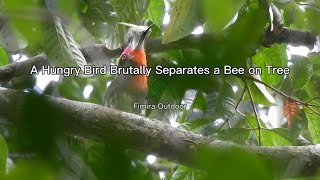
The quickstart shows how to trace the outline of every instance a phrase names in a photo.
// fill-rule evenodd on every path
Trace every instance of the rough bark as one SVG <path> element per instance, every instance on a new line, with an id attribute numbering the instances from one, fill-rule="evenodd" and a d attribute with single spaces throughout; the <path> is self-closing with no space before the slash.
<path id="1" fill-rule="evenodd" d="M 132 114 L 119 111 L 94 104 L 73 101 L 62 98 L 48 97 L 49 102 L 57 108 L 65 117 L 69 117 L 69 122 L 66 124 L 70 124 L 70 132 L 81 136 L 91 138 L 100 141 L 113 141 L 116 136 L 120 144 L 124 144 L 131 148 L 155 154 L 177 162 L 182 162 L 188 164 L 192 162 L 191 156 L 200 144 L 205 144 L 206 139 L 201 137 L 201 135 L 194 134 L 190 132 L 175 128 L 165 123 Z M 3 115 L 7 117 L 16 117 L 16 114 L 19 114 L 22 109 L 19 105 L 26 97 L 28 93 L 2 88 L 0 88 L 0 116 Z M 12 111 L 14 114 L 7 113 Z"/>
<path id="2" fill-rule="evenodd" d="M 278 43 L 282 43 L 289 44 L 295 46 L 305 46 L 309 48 L 309 49 L 313 49 L 317 40 L 315 34 L 314 36 L 311 32 L 303 31 L 296 29 L 292 29 L 285 27 L 281 18 L 281 14 L 277 7 L 273 4 L 271 4 L 271 6 L 273 14 L 273 18 L 272 27 L 270 23 L 270 25 L 267 29 L 265 33 L 264 40 L 263 44 L 266 46 L 270 46 L 273 44 Z"/>
<path id="3" fill-rule="evenodd" d="M 69 119 L 69 125 L 66 129 L 70 133 L 84 137 L 106 142 L 112 142 L 116 139 L 117 143 L 124 144 L 129 148 L 157 155 L 168 160 L 195 167 L 200 167 L 195 156 L 203 147 L 207 147 L 213 153 L 224 153 L 234 148 L 241 149 L 258 157 L 264 162 L 274 165 L 272 170 L 276 177 L 294 177 L 311 176 L 316 174 L 320 167 L 320 145 L 315 145 L 295 147 L 296 146 L 276 147 L 264 147 L 237 145 L 233 143 L 221 141 L 212 141 L 206 137 L 176 128 L 156 120 L 152 120 L 147 118 L 111 109 L 95 104 L 72 101 L 62 98 L 58 98 L 48 96 L 44 97 L 65 116 Z M 0 88 L 0 115 L 10 119 L 24 109 L 18 105 L 27 97 L 28 93 L 4 88 Z"/>
<path id="4" fill-rule="evenodd" d="M 39 70 L 42 65 L 46 65 L 49 64 L 49 63 L 46 56 L 47 55 L 41 54 L 24 61 L 20 62 L 16 62 L 9 64 L 5 66 L 0 67 L 0 82 L 3 81 L 8 81 L 12 79 L 14 77 L 22 76 L 26 76 L 30 75 L 30 72 L 33 66 L 35 65 Z"/>

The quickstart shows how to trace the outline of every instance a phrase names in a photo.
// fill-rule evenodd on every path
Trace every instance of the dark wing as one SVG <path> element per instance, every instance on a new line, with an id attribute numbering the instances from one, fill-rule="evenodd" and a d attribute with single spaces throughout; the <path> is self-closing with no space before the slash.
<path id="1" fill-rule="evenodd" d="M 134 113 L 135 114 L 142 115 L 142 110 L 138 108 L 137 104 L 145 104 L 145 95 L 143 94 L 135 93 L 131 91 L 128 87 L 118 83 L 115 79 L 110 85 L 107 90 L 105 96 L 105 101 L 104 105 L 111 108 L 126 112 Z M 135 103 L 137 103 L 136 105 L 135 107 Z"/>

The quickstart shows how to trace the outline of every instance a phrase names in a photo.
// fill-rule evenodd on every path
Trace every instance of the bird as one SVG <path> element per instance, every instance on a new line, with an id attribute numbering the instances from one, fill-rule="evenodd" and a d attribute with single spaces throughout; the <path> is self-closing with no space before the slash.
<path id="1" fill-rule="evenodd" d="M 143 115 L 144 110 L 135 107 L 134 103 L 142 104 L 146 104 L 146 98 L 148 90 L 147 79 L 146 74 L 132 75 L 118 74 L 108 87 L 105 94 L 104 99 L 104 106 L 126 112 L 133 113 L 139 115 Z M 145 39 L 152 25 L 143 31 L 140 37 L 138 37 L 138 41 L 135 45 L 134 37 L 129 44 L 124 50 L 121 54 L 119 58 L 118 67 L 137 67 L 142 66 L 147 67 L 147 62 L 144 44 Z"/>

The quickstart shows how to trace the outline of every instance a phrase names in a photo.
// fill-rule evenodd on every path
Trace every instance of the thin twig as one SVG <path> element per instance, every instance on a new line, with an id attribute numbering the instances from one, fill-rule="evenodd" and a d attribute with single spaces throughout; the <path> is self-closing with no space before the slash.
<path id="1" fill-rule="evenodd" d="M 229 128 L 231 128 L 230 119 L 229 118 L 226 120 Z"/>
<path id="2" fill-rule="evenodd" d="M 216 132 L 219 132 L 222 128 L 229 120 L 229 118 L 227 118 L 225 122 L 224 120 L 224 123 L 218 128 Z"/>
<path id="3" fill-rule="evenodd" d="M 241 112 L 239 111 L 238 107 L 243 99 L 245 94 L 245 89 L 244 87 L 241 95 L 241 97 L 238 101 L 235 107 L 235 109 L 241 116 L 245 117 L 245 115 Z"/>
<path id="4" fill-rule="evenodd" d="M 306 102 L 307 103 L 309 103 L 317 99 L 320 99 L 320 97 L 315 97 Z"/>
<path id="5" fill-rule="evenodd" d="M 254 113 L 257 123 L 258 127 L 258 145 L 261 146 L 261 125 L 259 119 L 257 110 L 255 106 L 252 94 L 250 88 L 249 88 L 247 83 L 246 80 L 243 80 L 246 90 L 247 89 L 250 100 Z"/>
<path id="6" fill-rule="evenodd" d="M 304 102 L 300 100 L 294 98 L 275 88 L 271 86 L 266 83 L 259 80 L 253 77 L 245 75 L 241 76 L 237 76 L 241 78 L 239 79 L 243 79 L 243 78 L 251 80 L 257 82 L 266 86 L 274 91 L 279 94 L 287 98 L 292 101 L 294 101 L 304 106 L 309 109 L 314 113 L 318 115 L 320 115 L 320 112 L 317 111 L 311 107 L 309 106 L 315 106 L 317 107 L 318 105 L 311 104 L 309 103 L 313 100 L 305 102 Z"/>
<path id="7" fill-rule="evenodd" d="M 247 118 L 246 118 L 245 114 L 244 114 L 241 112 L 240 111 L 238 108 L 238 107 L 243 99 L 244 99 L 245 92 L 246 88 L 243 88 L 243 90 L 241 96 L 241 97 L 237 103 L 235 107 L 235 109 L 245 120 L 248 124 L 250 126 L 251 126 L 251 129 L 254 129 L 251 125 Z"/>

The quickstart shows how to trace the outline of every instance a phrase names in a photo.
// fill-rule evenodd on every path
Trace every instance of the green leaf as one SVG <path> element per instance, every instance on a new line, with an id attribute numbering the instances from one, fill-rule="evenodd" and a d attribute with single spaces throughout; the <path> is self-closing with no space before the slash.
<path id="1" fill-rule="evenodd" d="M 314 144 L 319 144 L 320 142 L 320 126 L 319 115 L 318 115 L 307 113 L 307 116 L 306 114 L 308 121 L 308 129 L 310 133 Z"/>
<path id="2" fill-rule="evenodd" d="M 58 174 L 55 174 L 55 172 L 52 167 L 52 165 L 39 160 L 21 160 L 16 163 L 15 167 L 11 170 L 9 172 L 6 177 L 6 179 L 15 180 L 31 179 L 36 180 L 53 180 L 58 178 Z"/>
<path id="3" fill-rule="evenodd" d="M 184 180 L 187 176 L 189 171 L 190 171 L 187 167 L 183 166 L 180 165 L 174 172 L 171 178 L 171 180 Z"/>
<path id="4" fill-rule="evenodd" d="M 268 74 L 267 70 L 264 66 L 282 67 L 286 67 L 286 45 L 282 44 L 278 45 L 278 44 L 268 48 L 263 48 L 259 50 L 257 54 L 253 57 L 253 61 L 258 68 L 259 66 L 262 70 L 262 74 L 260 76 L 262 81 L 272 86 L 275 86 L 283 79 L 284 75 L 274 74 Z"/>
<path id="5" fill-rule="evenodd" d="M 245 3 L 245 0 L 226 0 L 222 1 L 216 0 L 205 0 L 203 4 L 203 7 L 208 17 L 210 23 L 213 27 L 213 29 L 218 30 L 222 30 L 223 27 L 227 25 L 227 24 L 236 14 Z"/>
<path id="6" fill-rule="evenodd" d="M 289 129 L 283 128 L 274 128 L 269 130 L 271 131 L 278 134 L 280 136 L 284 138 L 288 141 L 292 143 L 293 144 L 295 143 L 299 135 L 299 133 L 295 133 L 295 131 L 291 132 Z"/>
<path id="7" fill-rule="evenodd" d="M 303 9 L 299 7 L 301 6 L 299 5 L 294 1 L 290 1 L 290 2 L 283 4 L 283 5 L 280 10 L 282 10 L 283 14 L 282 12 L 284 18 L 283 19 L 284 25 L 287 27 L 299 29 L 303 30 L 307 28 L 305 28 L 306 22 L 306 14 Z"/>
<path id="8" fill-rule="evenodd" d="M 235 95 L 232 89 L 232 87 L 229 83 L 225 82 L 219 94 L 215 105 L 215 109 L 217 114 L 222 114 L 223 116 L 221 117 L 225 118 L 229 118 L 233 116 L 235 112 Z"/>
<path id="9" fill-rule="evenodd" d="M 1 47 L 0 48 L 0 66 L 7 65 L 9 63 L 7 54 L 5 50 Z"/>
<path id="10" fill-rule="evenodd" d="M 293 67 L 290 68 L 290 77 L 293 84 L 293 89 L 296 90 L 303 88 L 310 80 L 313 74 L 313 65 L 308 58 L 305 58 L 301 59 L 297 59 L 297 60 L 292 63 L 294 63 Z"/>
<path id="11" fill-rule="evenodd" d="M 2 27 L 1 26 L 0 41 L 0 45 L 4 50 L 5 48 L 6 52 L 14 54 L 20 50 L 25 48 L 28 44 L 22 34 L 17 30 L 20 30 L 16 28 L 9 23 L 4 21 Z"/>
<path id="12" fill-rule="evenodd" d="M 5 140 L 0 133 L 0 177 L 1 177 L 6 174 L 6 170 L 7 160 L 8 152 L 7 145 Z"/>
<path id="13" fill-rule="evenodd" d="M 262 145 L 265 146 L 276 146 L 289 145 L 293 145 L 287 139 L 280 135 L 279 136 L 279 132 L 276 133 L 277 130 L 274 131 L 270 130 L 263 129 L 262 131 L 261 129 L 261 137 Z"/>
<path id="14" fill-rule="evenodd" d="M 73 37 L 71 34 L 62 23 L 60 19 L 61 18 L 55 17 L 54 21 L 55 23 L 56 30 L 57 32 L 60 45 L 63 49 L 65 51 L 66 55 L 69 55 L 72 60 L 74 60 L 77 65 L 83 69 L 85 65 L 87 65 L 86 59 L 84 57 L 82 53 L 75 42 Z M 68 57 L 65 61 L 69 59 Z"/>
<path id="15" fill-rule="evenodd" d="M 268 168 L 271 168 L 255 154 L 249 152 L 240 148 L 234 147 L 229 146 L 222 149 L 218 148 L 205 148 L 197 150 L 197 154 L 196 161 L 200 168 L 206 170 L 206 178 L 202 179 L 213 180 L 256 180 L 258 176 L 260 180 L 268 180 L 273 179 Z M 220 147 L 218 143 L 216 147 Z"/>
<path id="16" fill-rule="evenodd" d="M 253 128 L 258 128 L 258 126 L 256 118 L 254 115 L 246 115 L 246 120 L 249 127 L 255 129 Z M 262 120 L 260 118 L 260 125 L 263 127 L 261 128 L 266 128 L 266 126 Z"/>
<path id="17" fill-rule="evenodd" d="M 318 19 L 319 19 L 320 13 L 318 9 L 316 8 L 306 8 L 306 13 L 305 11 L 306 17 L 306 21 L 307 27 L 311 32 L 315 34 L 319 34 L 320 32 L 320 23 Z M 313 6 L 313 4 L 314 3 L 310 2 L 310 6 Z M 317 7 L 319 8 L 319 4 Z"/>
<path id="18" fill-rule="evenodd" d="M 83 89 L 85 86 L 87 82 L 87 78 L 73 77 L 69 78 L 65 78 L 64 80 L 59 87 L 59 90 L 60 96 L 64 97 L 68 99 L 79 101 L 85 101 L 83 97 Z"/>
<path id="19" fill-rule="evenodd" d="M 124 41 L 124 38 L 126 31 L 125 27 L 121 25 L 117 24 L 120 20 L 121 21 L 119 17 L 114 15 L 114 9 L 112 5 L 108 1 L 94 0 L 86 1 L 81 5 L 86 7 L 84 13 L 82 8 L 79 10 L 81 21 L 82 19 L 83 24 L 89 32 L 97 38 L 103 40 L 107 48 L 112 49 L 120 48 Z M 124 0 L 119 2 L 125 2 Z"/>
<path id="20" fill-rule="evenodd" d="M 175 93 L 167 83 L 165 80 L 161 79 L 158 80 L 152 84 L 151 88 L 149 88 L 148 93 L 146 99 L 149 99 L 154 97 L 159 94 L 159 93 L 163 91 L 168 90 L 169 95 L 175 100 L 177 100 L 178 99 Z"/>
<path id="21" fill-rule="evenodd" d="M 62 16 L 63 17 L 72 17 L 72 16 L 76 11 L 78 7 L 79 5 L 80 7 L 79 1 L 77 0 L 67 0 L 69 1 L 61 0 L 55 0 L 57 1 L 52 1 L 56 3 L 56 7 L 55 5 L 56 11 L 58 11 Z"/>
<path id="22" fill-rule="evenodd" d="M 113 7 L 117 14 L 120 18 L 120 20 L 127 23 L 131 23 L 135 24 L 140 23 L 149 5 L 150 0 L 120 0 L 122 1 L 116 0 L 109 0 L 109 2 Z"/>
<path id="23" fill-rule="evenodd" d="M 257 143 L 259 140 L 259 136 L 258 125 L 256 117 L 253 115 L 246 115 L 245 118 L 247 125 L 251 128 L 256 130 L 253 130 L 256 140 Z M 266 128 L 266 126 L 262 120 L 260 118 L 259 121 L 262 128 Z"/>
<path id="24" fill-rule="evenodd" d="M 198 91 L 194 100 L 193 104 L 193 108 L 194 108 L 204 111 L 206 110 L 206 101 L 203 95 L 203 92 L 202 91 Z"/>
<path id="25" fill-rule="evenodd" d="M 230 141 L 232 141 L 239 144 L 244 144 L 249 137 L 250 135 L 251 130 L 250 129 L 242 128 L 229 128 L 231 129 L 226 129 L 221 131 L 217 133 L 216 137 L 221 140 Z"/>
<path id="26" fill-rule="evenodd" d="M 194 29 L 196 25 L 200 23 L 199 6 L 199 0 L 176 0 L 173 7 L 170 19 L 170 21 L 166 29 L 165 28 L 164 34 L 162 38 L 162 43 L 165 44 L 175 41 L 176 41 L 186 36 L 191 33 Z"/>
<path id="27" fill-rule="evenodd" d="M 265 86 L 259 83 L 255 82 L 248 82 L 249 90 L 250 88 L 253 97 L 254 103 L 258 104 L 267 105 L 267 106 L 272 104 L 276 102 L 275 101 L 274 99 L 267 90 Z M 246 93 L 246 96 L 248 96 L 248 93 Z M 248 99 L 249 99 L 249 97 L 245 97 Z"/>
<path id="28" fill-rule="evenodd" d="M 225 119 L 230 118 L 234 115 L 235 111 L 235 95 L 230 84 L 226 82 L 224 82 L 224 84 L 215 101 L 211 102 L 208 103 L 207 108 L 207 112 L 205 113 L 209 113 L 209 115 L 213 116 L 213 119 L 219 118 L 223 118 Z"/>
<path id="29" fill-rule="evenodd" d="M 6 10 L 6 15 L 11 25 L 22 34 L 23 37 L 27 39 L 28 43 L 28 47 L 32 50 L 39 50 L 41 46 L 43 39 L 43 22 L 45 22 L 45 18 L 42 12 L 44 7 L 40 1 L 26 0 L 22 1 L 18 1 L 4 0 L 4 7 Z M 22 13 L 22 9 L 23 11 L 25 13 Z"/>
<path id="30" fill-rule="evenodd" d="M 315 64 L 320 65 L 320 56 L 317 52 L 317 54 L 310 54 L 308 57 L 311 62 L 315 65 Z"/>
<path id="31" fill-rule="evenodd" d="M 164 14 L 165 7 L 164 3 L 165 2 L 161 0 L 161 1 L 152 0 L 149 5 L 146 15 L 147 18 L 153 22 L 158 26 L 161 27 Z"/>

